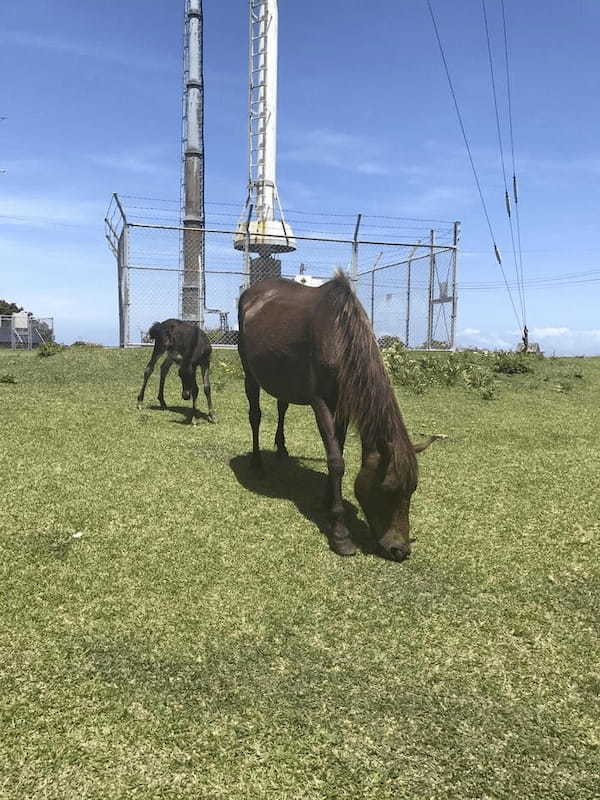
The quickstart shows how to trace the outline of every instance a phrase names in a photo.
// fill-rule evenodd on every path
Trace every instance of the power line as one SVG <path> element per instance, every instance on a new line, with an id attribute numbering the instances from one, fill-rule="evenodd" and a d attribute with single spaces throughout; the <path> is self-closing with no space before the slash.
<path id="1" fill-rule="evenodd" d="M 513 190 L 519 259 L 519 266 L 521 282 L 523 285 L 524 279 L 523 254 L 521 240 L 521 233 L 517 186 L 516 167 L 513 124 L 512 105 L 512 96 L 510 75 L 508 39 L 505 8 L 504 0 L 501 0 L 504 40 L 505 60 L 509 126 L 513 174 Z M 523 293 L 523 314 L 525 320 L 526 318 L 525 297 Z"/>
<path id="2" fill-rule="evenodd" d="M 497 246 L 487 207 L 465 127 L 452 80 L 434 12 L 430 0 L 426 0 L 433 25 L 439 49 L 448 83 L 453 100 L 459 124 L 479 195 L 485 218 L 486 219 L 496 259 L 500 267 L 510 302 L 518 324 L 520 325 L 519 315 L 518 315 L 502 262 L 499 250 Z"/>
<path id="3" fill-rule="evenodd" d="M 523 287 L 520 278 L 515 239 L 515 234 L 512 220 L 510 198 L 508 187 L 499 109 L 492 51 L 487 11 L 485 0 L 482 0 L 482 8 L 487 47 L 488 58 L 494 108 L 500 160 L 505 192 L 505 202 L 510 231 L 517 287 L 520 302 L 522 318 L 522 325 L 525 326 L 524 295 Z"/>
<path id="4" fill-rule="evenodd" d="M 549 288 L 600 282 L 600 269 L 591 269 L 583 271 L 565 273 L 554 275 L 544 275 L 533 278 L 525 284 L 528 288 Z M 505 287 L 502 282 L 465 282 L 459 284 L 461 290 L 485 290 L 496 291 Z M 406 281 L 400 282 L 388 279 L 377 282 L 377 289 L 394 288 L 406 288 Z M 428 289 L 428 283 L 413 281 L 413 287 L 417 289 Z"/>

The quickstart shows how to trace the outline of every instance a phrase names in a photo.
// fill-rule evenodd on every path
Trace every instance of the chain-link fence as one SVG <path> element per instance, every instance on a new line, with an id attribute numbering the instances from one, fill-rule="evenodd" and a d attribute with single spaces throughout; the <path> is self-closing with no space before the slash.
<path id="1" fill-rule="evenodd" d="M 54 324 L 52 318 L 37 317 L 27 312 L 17 312 L 10 315 L 0 315 L 0 347 L 9 347 L 13 349 L 32 349 L 40 345 L 54 340 Z"/>
<path id="2" fill-rule="evenodd" d="M 395 238 L 393 226 L 377 230 L 359 214 L 348 222 L 337 222 L 333 234 L 318 234 L 297 218 L 283 227 L 286 235 L 275 235 L 243 221 L 221 228 L 211 218 L 203 229 L 170 224 L 167 216 L 144 221 L 145 214 L 127 211 L 121 199 L 115 196 L 106 219 L 107 238 L 117 259 L 121 346 L 135 346 L 149 343 L 148 330 L 154 321 L 175 317 L 197 320 L 217 347 L 237 344 L 237 301 L 244 288 L 261 279 L 280 275 L 315 287 L 328 280 L 339 267 L 354 279 L 357 294 L 372 322 L 377 337 L 389 341 L 397 339 L 412 348 L 452 348 L 454 341 L 454 322 L 456 314 L 456 274 L 458 223 L 449 223 L 443 228 L 416 228 L 420 237 Z"/>

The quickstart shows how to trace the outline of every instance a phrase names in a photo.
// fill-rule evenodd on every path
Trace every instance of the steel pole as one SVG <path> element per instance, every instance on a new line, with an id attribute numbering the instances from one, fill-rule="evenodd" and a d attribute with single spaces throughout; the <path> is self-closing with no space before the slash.
<path id="1" fill-rule="evenodd" d="M 186 47 L 187 57 L 185 90 L 184 209 L 183 224 L 184 228 L 183 239 L 183 275 L 181 304 L 183 320 L 196 321 L 204 325 L 205 281 L 204 257 L 205 253 L 205 235 L 203 229 L 205 224 L 204 205 L 204 143 L 203 138 L 204 92 L 202 61 L 203 57 L 203 17 L 202 0 L 187 0 L 186 13 Z"/>
<path id="2" fill-rule="evenodd" d="M 358 234 L 362 219 L 362 215 L 360 212 L 357 216 L 352 245 L 351 277 L 355 291 L 356 291 L 356 284 L 358 276 Z"/>
<path id="3" fill-rule="evenodd" d="M 428 302 L 428 321 L 427 334 L 426 349 L 431 349 L 433 330 L 433 296 L 434 286 L 435 264 L 435 253 L 434 249 L 435 245 L 435 230 L 430 230 L 430 264 L 429 279 Z"/>
<path id="4" fill-rule="evenodd" d="M 457 271 L 458 249 L 458 245 L 460 234 L 460 224 L 457 220 L 454 224 L 453 240 L 454 250 L 452 254 L 452 296 L 451 319 L 451 340 L 450 345 L 453 350 L 455 349 L 455 335 L 457 312 Z"/>

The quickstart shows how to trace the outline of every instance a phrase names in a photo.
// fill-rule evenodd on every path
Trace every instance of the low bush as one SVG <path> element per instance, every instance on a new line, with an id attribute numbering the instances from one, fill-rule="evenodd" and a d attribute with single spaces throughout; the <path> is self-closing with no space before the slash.
<path id="1" fill-rule="evenodd" d="M 532 372 L 531 361 L 529 357 L 522 353 L 506 351 L 498 351 L 493 354 L 494 362 L 494 368 L 495 372 L 506 374 L 520 374 Z"/>
<path id="2" fill-rule="evenodd" d="M 42 343 L 37 350 L 39 357 L 47 357 L 55 355 L 63 351 L 66 348 L 62 345 L 52 341 Z"/>
<path id="3" fill-rule="evenodd" d="M 402 346 L 395 344 L 382 351 L 384 363 L 393 381 L 409 388 L 418 394 L 425 392 L 428 388 L 438 385 L 451 386 L 460 385 L 478 392 L 482 398 L 488 400 L 494 398 L 496 390 L 492 365 L 486 357 L 479 356 L 479 354 L 451 353 L 441 356 L 432 354 L 415 357 Z"/>
<path id="4" fill-rule="evenodd" d="M 398 336 L 390 335 L 384 335 L 376 339 L 380 349 L 383 350 L 393 346 L 397 345 L 403 348 L 405 347 L 404 343 Z"/>

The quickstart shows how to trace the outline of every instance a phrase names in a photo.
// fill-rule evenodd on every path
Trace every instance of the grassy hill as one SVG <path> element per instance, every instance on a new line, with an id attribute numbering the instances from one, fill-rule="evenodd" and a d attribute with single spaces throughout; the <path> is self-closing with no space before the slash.
<path id="1" fill-rule="evenodd" d="M 400 404 L 410 431 L 449 435 L 420 456 L 421 478 L 412 506 L 413 556 L 401 565 L 365 553 L 345 560 L 328 551 L 321 502 L 326 464 L 311 410 L 291 407 L 286 426 L 290 463 L 267 458 L 268 476 L 260 481 L 249 472 L 247 408 L 236 353 L 214 353 L 213 387 L 217 424 L 186 425 L 175 369 L 167 384 L 168 412 L 153 408 L 158 376 L 148 386 L 146 408 L 137 412 L 135 400 L 149 351 L 71 348 L 45 359 L 34 353 L 0 352 L 0 631 L 0 798 L 169 798 L 302 799 L 597 798 L 600 755 L 599 581 L 600 567 L 600 359 L 535 360 L 533 373 L 498 377 L 494 399 L 487 401 L 465 387 L 433 387 L 421 395 L 399 387 Z M 361 450 L 354 434 L 348 440 L 345 491 L 352 531 L 365 534 L 351 489 Z M 275 402 L 263 395 L 262 445 L 271 449 L 276 423 Z"/>

